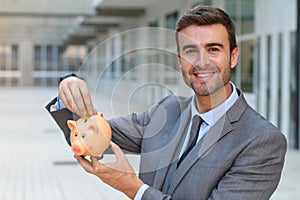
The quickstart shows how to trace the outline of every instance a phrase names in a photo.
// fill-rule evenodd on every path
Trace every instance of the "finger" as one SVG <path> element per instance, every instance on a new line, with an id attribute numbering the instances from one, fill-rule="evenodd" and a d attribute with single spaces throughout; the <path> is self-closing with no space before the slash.
<path id="1" fill-rule="evenodd" d="M 71 108 L 69 105 L 67 98 L 64 92 L 60 92 L 59 95 L 61 101 L 64 105 L 66 107 L 70 110 L 73 111 L 69 108 Z"/>
<path id="2" fill-rule="evenodd" d="M 95 168 L 100 165 L 102 164 L 100 163 L 99 162 L 95 157 L 91 156 L 90 158 L 93 168 Z"/>
<path id="3" fill-rule="evenodd" d="M 72 111 L 70 102 L 72 100 L 69 100 L 73 98 L 69 91 L 68 87 L 62 82 L 59 87 L 59 94 L 60 98 L 65 106 L 66 107 L 70 110 Z"/>
<path id="4" fill-rule="evenodd" d="M 108 172 L 110 169 L 109 165 L 100 163 L 95 157 L 92 156 L 90 157 L 92 166 L 94 171 L 99 175 L 103 173 L 108 173 Z"/>
<path id="5" fill-rule="evenodd" d="M 75 87 L 76 85 L 76 78 L 72 77 L 69 77 L 61 82 L 59 86 L 59 94 L 64 104 L 69 110 L 73 112 L 78 113 L 78 108 L 76 104 L 73 102 L 75 102 L 74 97 L 73 97 L 71 88 Z"/>
<path id="6" fill-rule="evenodd" d="M 82 167 L 86 172 L 94 174 L 92 173 L 94 173 L 94 169 L 91 162 L 86 159 L 85 158 L 80 156 L 74 155 L 74 157 L 77 161 Z"/>
<path id="7" fill-rule="evenodd" d="M 113 142 L 111 142 L 110 145 L 111 145 L 111 149 L 114 153 L 116 157 L 117 160 L 124 158 L 125 158 L 125 156 L 123 152 L 119 146 Z"/>
<path id="8" fill-rule="evenodd" d="M 76 113 L 82 117 L 83 117 L 86 110 L 84 102 L 84 100 L 81 94 L 80 87 L 76 84 L 74 85 L 69 88 L 74 100 L 72 106 L 73 107 L 77 109 L 77 112 Z"/>
<path id="9" fill-rule="evenodd" d="M 92 115 L 97 114 L 96 109 L 94 107 L 93 103 L 91 99 L 91 94 L 90 96 L 89 90 L 86 84 L 83 84 L 79 85 L 79 90 L 83 100 L 85 101 L 83 102 L 87 112 L 88 112 L 89 115 Z"/>
<path id="10" fill-rule="evenodd" d="M 70 88 L 66 88 L 61 94 L 60 96 L 66 108 L 67 107 L 70 111 L 75 112 L 79 111 L 78 110 L 78 108 L 74 105 L 73 101 L 74 102 L 73 96 L 72 95 L 69 89 Z"/>

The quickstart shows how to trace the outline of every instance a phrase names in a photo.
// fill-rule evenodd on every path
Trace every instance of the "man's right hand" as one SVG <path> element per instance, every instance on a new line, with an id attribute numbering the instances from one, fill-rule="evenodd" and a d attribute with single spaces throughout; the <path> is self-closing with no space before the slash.
<path id="1" fill-rule="evenodd" d="M 61 81 L 61 82 L 59 86 L 59 96 L 66 108 L 75 113 L 81 117 L 84 117 L 86 114 L 87 111 L 89 115 L 93 115 L 97 113 L 97 112 L 92 102 L 89 90 L 87 85 L 85 81 L 76 77 L 69 77 Z"/>

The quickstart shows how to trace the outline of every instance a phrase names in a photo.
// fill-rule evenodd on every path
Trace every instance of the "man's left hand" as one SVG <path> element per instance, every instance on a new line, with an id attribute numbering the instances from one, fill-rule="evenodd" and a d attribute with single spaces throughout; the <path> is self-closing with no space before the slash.
<path id="1" fill-rule="evenodd" d="M 116 157 L 116 161 L 108 163 L 101 163 L 95 158 L 91 156 L 90 161 L 80 156 L 74 156 L 78 162 L 84 169 L 87 172 L 97 176 L 105 183 L 118 190 L 126 194 L 129 198 L 134 199 L 134 198 L 140 187 L 144 184 L 136 175 L 134 171 L 127 158 L 122 151 L 119 146 L 112 142 L 111 143 L 111 148 L 114 153 Z"/>

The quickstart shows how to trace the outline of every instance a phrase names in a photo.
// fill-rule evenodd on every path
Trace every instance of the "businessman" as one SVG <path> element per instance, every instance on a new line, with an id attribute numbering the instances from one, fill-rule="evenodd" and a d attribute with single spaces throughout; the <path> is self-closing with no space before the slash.
<path id="1" fill-rule="evenodd" d="M 256 199 L 262 200 L 269 199 L 279 183 L 284 161 L 287 146 L 285 137 L 277 128 L 261 116 L 247 104 L 242 91 L 236 87 L 234 83 L 230 81 L 231 71 L 237 65 L 239 54 L 239 49 L 236 42 L 235 29 L 233 22 L 225 12 L 219 8 L 198 6 L 190 10 L 178 20 L 176 30 L 176 39 L 178 58 L 183 77 L 187 85 L 194 91 L 194 95 L 190 97 L 168 96 L 163 99 L 146 111 L 140 114 L 134 114 L 109 120 L 113 133 L 111 148 L 116 157 L 116 162 L 102 163 L 93 157 L 89 159 L 75 156 L 80 165 L 88 172 L 98 177 L 104 182 L 127 195 L 131 199 L 155 200 L 164 199 L 186 200 L 201 199 L 227 200 Z M 73 75 L 63 79 L 59 86 L 59 96 L 50 103 L 47 108 L 55 107 L 58 103 L 67 107 L 63 109 L 56 108 L 50 112 L 68 138 L 69 131 L 66 127 L 66 120 L 73 117 L 73 112 L 82 117 L 86 111 L 91 115 L 97 112 L 91 99 L 86 82 Z M 137 177 L 122 150 L 140 154 L 141 158 L 139 175 Z"/>

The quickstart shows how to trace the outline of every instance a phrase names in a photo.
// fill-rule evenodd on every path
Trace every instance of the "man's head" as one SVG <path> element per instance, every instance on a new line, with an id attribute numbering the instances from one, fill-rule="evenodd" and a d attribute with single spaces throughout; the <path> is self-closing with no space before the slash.
<path id="1" fill-rule="evenodd" d="M 181 70 L 185 81 L 194 91 L 197 96 L 222 96 L 226 98 L 230 95 L 231 91 L 230 83 L 231 69 L 235 67 L 238 61 L 239 50 L 236 43 L 234 26 L 229 16 L 225 12 L 220 9 L 212 7 L 196 7 L 180 18 L 177 24 L 176 38 L 178 55 Z"/>
<path id="2" fill-rule="evenodd" d="M 206 25 L 221 24 L 226 28 L 230 45 L 230 51 L 232 51 L 237 45 L 236 41 L 235 28 L 234 24 L 229 16 L 229 15 L 219 8 L 206 6 L 198 6 L 190 10 L 177 21 L 176 28 L 176 36 L 177 48 L 178 46 L 178 35 L 181 30 L 186 27 L 192 25 Z"/>

